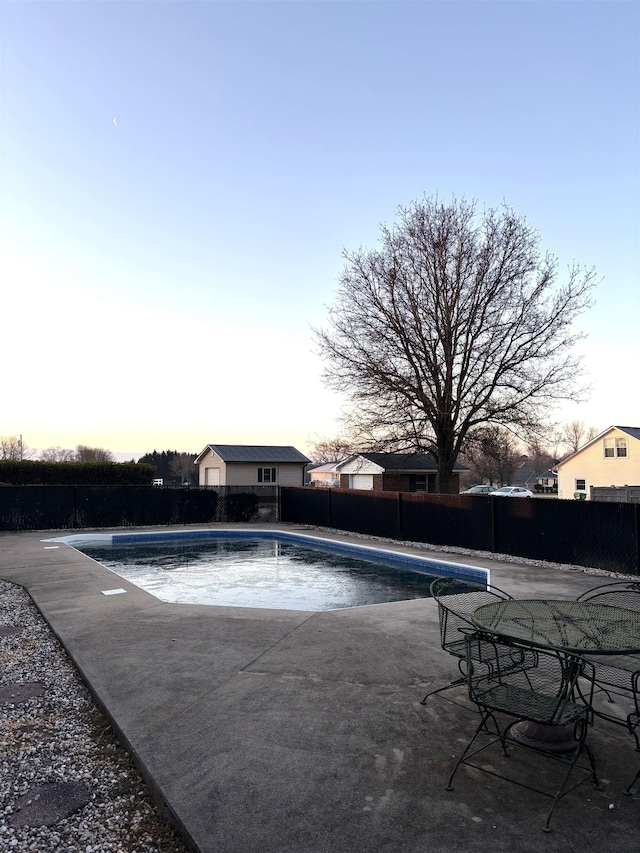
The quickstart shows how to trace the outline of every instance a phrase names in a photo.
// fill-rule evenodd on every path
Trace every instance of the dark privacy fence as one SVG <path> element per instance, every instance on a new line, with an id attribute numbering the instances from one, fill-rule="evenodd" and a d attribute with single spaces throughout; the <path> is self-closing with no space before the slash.
<path id="1" fill-rule="evenodd" d="M 278 486 L 247 487 L 235 486 L 206 487 L 96 486 L 0 486 L 0 531 L 38 530 L 265 521 L 280 521 L 325 527 L 407 541 L 423 542 L 591 567 L 640 575 L 640 504 L 538 499 L 497 498 L 485 496 L 388 493 Z"/>
<path id="2" fill-rule="evenodd" d="M 401 540 L 451 546 L 589 567 L 630 574 L 640 574 L 640 505 L 588 502 L 541 498 L 525 499 L 484 496 L 399 493 L 379 493 L 344 490 L 283 487 L 281 491 L 281 521 L 306 524 Z"/>
<path id="3" fill-rule="evenodd" d="M 278 490 L 276 486 L 255 487 L 227 486 L 201 488 L 136 486 L 1 486 L 0 491 L 0 531 L 89 528 L 277 520 L 278 514 Z"/>

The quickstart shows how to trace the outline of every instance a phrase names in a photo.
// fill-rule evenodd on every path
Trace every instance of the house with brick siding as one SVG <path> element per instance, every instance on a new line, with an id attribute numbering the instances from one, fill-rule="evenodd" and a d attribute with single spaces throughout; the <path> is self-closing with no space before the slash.
<path id="1" fill-rule="evenodd" d="M 431 454 L 425 454 L 362 452 L 352 455 L 335 466 L 339 479 L 339 487 L 344 488 L 380 491 L 390 491 L 436 493 L 437 462 Z M 467 470 L 466 466 L 456 462 L 450 488 L 452 493 L 459 494 L 459 473 Z"/>

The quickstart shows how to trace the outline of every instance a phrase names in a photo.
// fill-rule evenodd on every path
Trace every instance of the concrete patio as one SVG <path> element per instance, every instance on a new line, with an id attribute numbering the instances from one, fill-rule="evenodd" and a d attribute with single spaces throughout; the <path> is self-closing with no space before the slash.
<path id="1" fill-rule="evenodd" d="M 562 800 L 555 812 L 550 835 L 541 831 L 549 799 L 465 767 L 459 771 L 453 793 L 444 791 L 449 773 L 476 725 L 475 712 L 465 699 L 465 690 L 431 699 L 425 707 L 419 703 L 426 691 L 450 681 L 457 672 L 454 660 L 440 649 L 436 603 L 427 599 L 327 612 L 310 612 L 165 604 L 65 545 L 55 549 L 41 540 L 64 533 L 60 531 L 0 534 L 0 577 L 25 586 L 110 718 L 155 793 L 195 849 L 207 853 L 302 853 L 464 851 L 637 851 L 639 844 L 640 795 L 622 795 L 640 763 L 632 737 L 620 727 L 597 721 L 590 735 L 602 787 L 597 791 L 588 782 Z M 516 597 L 572 597 L 604 580 L 593 574 L 450 554 L 437 554 L 437 559 L 489 567 L 492 583 Z M 123 587 L 125 595 L 104 596 L 102 590 Z M 486 758 L 496 765 L 505 760 L 494 750 Z M 381 547 L 411 551 L 396 544 Z M 509 761 L 520 762 L 519 751 Z"/>

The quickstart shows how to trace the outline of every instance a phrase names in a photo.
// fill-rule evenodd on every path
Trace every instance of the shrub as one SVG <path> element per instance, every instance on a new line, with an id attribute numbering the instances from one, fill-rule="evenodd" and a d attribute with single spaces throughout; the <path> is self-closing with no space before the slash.
<path id="1" fill-rule="evenodd" d="M 16 461 L 3 459 L 0 463 L 0 481 L 10 485 L 150 485 L 155 473 L 155 466 L 130 462 L 122 463 L 105 463 L 49 462 L 28 460 Z"/>
<path id="2" fill-rule="evenodd" d="M 251 521 L 256 519 L 259 499 L 258 495 L 249 493 L 239 493 L 227 495 L 226 504 L 227 521 L 232 522 Z"/>

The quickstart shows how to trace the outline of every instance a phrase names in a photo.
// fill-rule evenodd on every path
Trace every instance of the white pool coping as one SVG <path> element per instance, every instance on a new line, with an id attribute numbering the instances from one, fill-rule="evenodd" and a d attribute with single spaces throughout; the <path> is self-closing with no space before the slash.
<path id="1" fill-rule="evenodd" d="M 98 545 L 108 547 L 114 545 L 194 539 L 199 540 L 227 538 L 277 539 L 348 554 L 389 559 L 419 572 L 432 575 L 456 577 L 490 585 L 490 569 L 453 562 L 437 560 L 429 557 L 361 544 L 347 543 L 327 538 L 277 529 L 263 529 L 257 530 L 230 528 L 217 528 L 215 529 L 187 530 L 135 533 L 82 533 L 42 540 L 44 542 L 62 543 L 80 550 L 84 546 Z"/>

